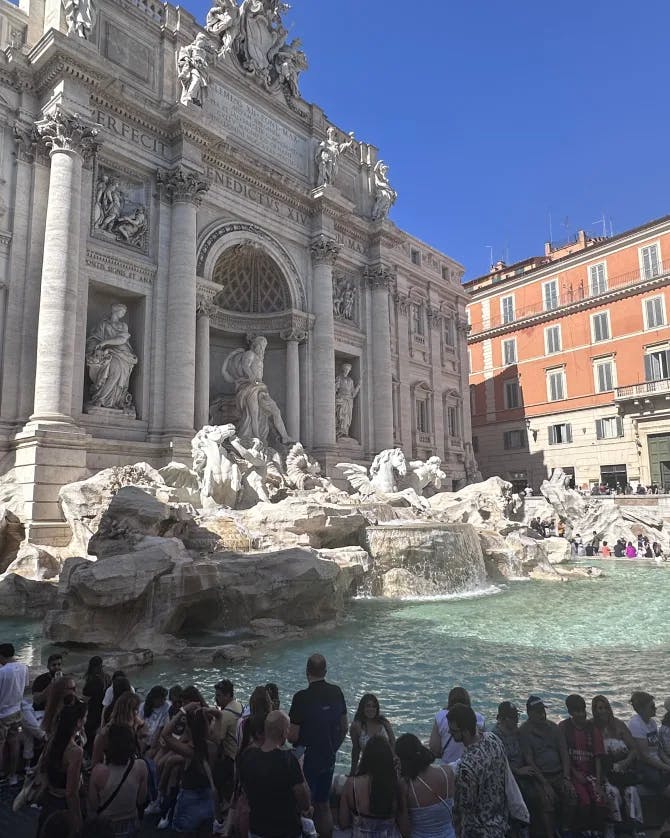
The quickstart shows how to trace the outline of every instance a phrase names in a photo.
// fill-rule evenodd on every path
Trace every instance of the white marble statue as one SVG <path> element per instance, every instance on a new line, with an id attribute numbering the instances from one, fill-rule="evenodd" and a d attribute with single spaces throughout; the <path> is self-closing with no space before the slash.
<path id="1" fill-rule="evenodd" d="M 374 459 L 369 471 L 362 465 L 351 463 L 338 463 L 337 468 L 341 470 L 352 487 L 363 500 L 381 501 L 394 505 L 408 505 L 422 511 L 429 511 L 430 505 L 426 499 L 418 495 L 413 488 L 401 489 L 398 482 L 406 476 L 408 470 L 405 456 L 400 448 L 382 450 Z"/>
<path id="2" fill-rule="evenodd" d="M 354 401 L 360 390 L 360 383 L 356 385 L 350 374 L 353 365 L 345 362 L 341 366 L 339 375 L 335 378 L 335 403 L 336 425 L 336 435 L 338 439 L 349 437 L 352 422 Z"/>
<path id="3" fill-rule="evenodd" d="M 230 456 L 224 447 L 224 443 L 236 435 L 236 430 L 233 424 L 215 426 L 206 425 L 198 431 L 191 443 L 193 462 L 193 469 L 198 477 L 202 507 L 213 504 L 235 508 L 238 495 L 242 487 L 242 479 L 241 470 L 234 457 Z"/>
<path id="4" fill-rule="evenodd" d="M 441 468 L 441 459 L 436 456 L 432 456 L 426 461 L 418 460 L 409 462 L 407 475 L 399 481 L 400 487 L 404 489 L 409 488 L 414 489 L 418 495 L 424 495 L 425 491 L 433 490 L 438 491 L 443 488 L 443 483 L 446 479 L 446 474 Z"/>
<path id="5" fill-rule="evenodd" d="M 333 313 L 335 317 L 350 321 L 354 321 L 356 316 L 355 312 L 356 306 L 357 291 L 354 284 L 343 276 L 334 278 L 333 289 Z"/>
<path id="6" fill-rule="evenodd" d="M 124 196 L 117 178 L 109 175 L 102 175 L 97 182 L 94 212 L 94 227 L 111 232 L 120 216 L 124 200 Z"/>
<path id="7" fill-rule="evenodd" d="M 117 240 L 122 240 L 132 245 L 142 246 L 148 230 L 147 216 L 146 209 L 142 206 L 135 209 L 131 214 L 120 216 L 117 221 L 114 227 L 114 231 L 117 236 Z"/>
<path id="8" fill-rule="evenodd" d="M 321 476 L 321 468 L 318 462 L 311 459 L 300 442 L 292 446 L 286 456 L 286 482 L 290 488 L 303 491 L 316 488 L 335 489 L 330 480 Z"/>
<path id="9" fill-rule="evenodd" d="M 208 52 L 213 51 L 206 34 L 200 32 L 192 43 L 180 49 L 177 61 L 178 67 L 178 76 L 182 86 L 182 91 L 180 99 L 181 104 L 186 105 L 192 104 L 202 107 L 207 90 L 209 74 L 207 56 Z"/>
<path id="10" fill-rule="evenodd" d="M 62 0 L 66 21 L 68 27 L 67 32 L 68 35 L 75 35 L 84 39 L 89 39 L 91 33 L 96 22 L 97 16 L 96 8 L 93 0 Z"/>
<path id="11" fill-rule="evenodd" d="M 218 55 L 223 58 L 232 51 L 234 43 L 238 37 L 240 30 L 240 11 L 235 0 L 216 0 L 216 4 L 208 12 L 205 26 L 206 30 L 219 38 L 221 46 Z"/>
<path id="12" fill-rule="evenodd" d="M 285 484 L 284 476 L 281 466 L 281 461 L 277 453 L 267 447 L 260 439 L 254 438 L 249 447 L 245 446 L 237 436 L 233 435 L 228 439 L 229 443 L 243 460 L 242 473 L 242 479 L 249 489 L 251 503 L 262 502 L 271 502 L 273 497 Z"/>
<path id="13" fill-rule="evenodd" d="M 285 4 L 274 2 L 274 0 L 243 0 L 239 10 L 240 22 L 239 45 L 240 49 L 239 56 L 245 69 L 251 72 L 257 72 L 266 76 L 271 62 L 270 54 L 281 35 L 277 27 L 281 25 L 281 12 L 289 8 Z"/>
<path id="14" fill-rule="evenodd" d="M 300 98 L 300 93 L 298 83 L 299 74 L 308 69 L 308 62 L 304 51 L 300 49 L 302 41 L 297 38 L 292 40 L 290 44 L 284 44 L 277 51 L 273 59 L 273 64 L 276 75 L 280 83 L 285 86 L 291 96 Z"/>
<path id="15" fill-rule="evenodd" d="M 388 179 L 388 165 L 383 160 L 379 160 L 376 164 L 373 171 L 374 179 L 374 185 L 375 203 L 373 207 L 372 214 L 373 221 L 386 218 L 390 210 L 397 198 L 397 193 L 391 186 Z"/>
<path id="16" fill-rule="evenodd" d="M 130 376 L 138 360 L 131 346 L 128 325 L 123 319 L 128 311 L 123 303 L 113 303 L 109 317 L 102 319 L 89 335 L 86 342 L 86 363 L 91 383 L 89 403 L 93 406 L 128 411 L 132 408 L 132 396 L 129 391 Z"/>
<path id="17" fill-rule="evenodd" d="M 320 142 L 315 155 L 317 166 L 317 186 L 333 184 L 337 174 L 339 166 L 339 159 L 342 153 L 353 146 L 354 140 L 354 136 L 353 132 L 348 133 L 349 139 L 341 142 L 337 140 L 337 132 L 335 128 L 331 126 L 327 129 L 327 135 L 326 139 Z"/>
<path id="18" fill-rule="evenodd" d="M 238 430 L 240 438 L 247 440 L 257 438 L 267 445 L 271 424 L 273 424 L 283 444 L 292 442 L 287 431 L 278 406 L 271 396 L 266 385 L 263 381 L 264 357 L 267 345 L 267 339 L 259 335 L 252 340 L 249 349 L 236 349 L 228 355 L 222 366 L 222 375 L 225 381 L 235 385 L 237 407 L 240 415 Z"/>

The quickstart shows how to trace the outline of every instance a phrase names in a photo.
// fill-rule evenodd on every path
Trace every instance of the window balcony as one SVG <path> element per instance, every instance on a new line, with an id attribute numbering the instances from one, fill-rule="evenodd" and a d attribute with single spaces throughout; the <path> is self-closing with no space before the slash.
<path id="1" fill-rule="evenodd" d="M 614 402 L 637 401 L 642 400 L 651 396 L 670 396 L 670 378 L 655 380 L 616 388 L 614 392 Z"/>

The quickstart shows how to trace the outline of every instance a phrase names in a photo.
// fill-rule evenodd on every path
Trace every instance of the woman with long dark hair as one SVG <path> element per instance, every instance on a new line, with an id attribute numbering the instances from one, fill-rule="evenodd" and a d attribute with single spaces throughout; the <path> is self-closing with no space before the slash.
<path id="1" fill-rule="evenodd" d="M 213 781 L 211 765 L 216 753 L 216 746 L 208 738 L 211 718 L 220 711 L 213 708 L 202 707 L 196 702 L 191 702 L 181 709 L 178 715 L 185 714 L 189 740 L 181 740 L 172 736 L 172 729 L 176 724 L 176 719 L 171 720 L 165 728 L 163 735 L 167 743 L 168 748 L 183 757 L 185 762 L 172 820 L 172 829 L 195 838 L 203 827 L 211 827 L 215 812 L 214 805 Z"/>
<path id="2" fill-rule="evenodd" d="M 63 675 L 62 677 L 53 681 L 50 687 L 44 714 L 41 725 L 48 737 L 55 731 L 60 713 L 66 700 L 72 701 L 76 695 L 76 681 L 72 675 Z"/>
<path id="3" fill-rule="evenodd" d="M 349 731 L 352 744 L 351 775 L 355 774 L 359 763 L 360 757 L 368 741 L 374 736 L 381 736 L 388 741 L 393 750 L 395 743 L 395 738 L 391 724 L 380 712 L 380 705 L 377 696 L 371 693 L 367 693 L 362 696 Z"/>
<path id="4" fill-rule="evenodd" d="M 151 747 L 155 744 L 155 738 L 168 720 L 169 705 L 167 701 L 167 697 L 168 693 L 165 687 L 159 685 L 151 688 L 145 700 L 139 707 L 139 717 L 144 721 L 145 733 Z"/>
<path id="5" fill-rule="evenodd" d="M 397 826 L 403 836 L 409 836 L 409 825 L 404 794 L 397 777 L 393 752 L 387 740 L 380 736 L 374 736 L 366 744 L 356 776 L 348 778 L 344 786 L 340 800 L 339 818 L 341 829 L 353 827 L 352 838 L 392 838 Z"/>
<path id="6" fill-rule="evenodd" d="M 92 755 L 92 767 L 102 762 L 108 745 L 110 729 L 112 725 L 121 725 L 130 729 L 133 735 L 135 743 L 135 752 L 138 757 L 143 754 L 145 741 L 143 723 L 138 714 L 140 703 L 139 697 L 134 693 L 128 691 L 122 694 L 112 706 L 112 711 L 108 723 L 102 727 L 95 738 Z"/>
<path id="7" fill-rule="evenodd" d="M 43 763 L 47 779 L 47 788 L 42 799 L 42 809 L 38 823 L 37 837 L 41 836 L 43 825 L 51 814 L 56 811 L 68 811 L 71 831 L 74 835 L 82 826 L 82 814 L 80 798 L 81 776 L 83 757 L 83 748 L 77 742 L 77 737 L 83 732 L 87 708 L 85 702 L 73 697 L 62 706 L 53 734 L 47 743 Z"/>
<path id="8" fill-rule="evenodd" d="M 114 706 L 118 700 L 124 693 L 133 692 L 130 681 L 124 676 L 113 677 L 111 684 L 112 692 L 112 699 L 110 704 L 104 708 L 102 716 L 102 723 L 105 724 L 109 723 Z"/>
<path id="9" fill-rule="evenodd" d="M 85 681 L 82 693 L 88 700 L 87 720 L 85 729 L 87 741 L 85 747 L 85 753 L 90 759 L 92 752 L 94 739 L 101 724 L 103 708 L 102 703 L 105 693 L 111 682 L 109 675 L 104 672 L 102 658 L 97 655 L 90 658 L 85 677 Z"/>
<path id="10" fill-rule="evenodd" d="M 396 743 L 395 750 L 400 762 L 400 772 L 405 785 L 406 801 L 411 827 L 412 838 L 454 838 L 455 834 L 452 818 L 452 800 L 454 792 L 454 774 L 449 766 L 439 764 L 433 766 L 434 756 L 413 734 L 406 733 L 400 736 Z"/>

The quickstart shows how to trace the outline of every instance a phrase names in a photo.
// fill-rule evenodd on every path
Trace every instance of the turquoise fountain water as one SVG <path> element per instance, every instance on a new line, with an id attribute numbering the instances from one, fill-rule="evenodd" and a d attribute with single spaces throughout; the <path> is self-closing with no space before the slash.
<path id="1" fill-rule="evenodd" d="M 328 634 L 318 633 L 305 639 L 278 643 L 255 652 L 249 661 L 223 668 L 199 668 L 177 661 L 161 662 L 134 674 L 134 681 L 144 690 L 156 683 L 201 684 L 209 701 L 213 699 L 213 684 L 223 676 L 233 679 L 239 696 L 246 699 L 255 685 L 274 680 L 279 686 L 283 705 L 287 707 L 293 692 L 304 686 L 304 666 L 307 655 L 318 649 L 329 661 L 329 677 L 342 686 L 352 712 L 365 691 L 375 692 L 397 732 L 410 731 L 427 738 L 434 712 L 444 704 L 449 689 L 457 683 L 468 687 L 475 706 L 492 722 L 498 702 L 507 698 L 522 704 L 531 691 L 548 699 L 549 714 L 556 719 L 564 715 L 563 698 L 570 692 L 580 692 L 589 700 L 596 692 L 609 696 L 622 719 L 631 716 L 628 700 L 633 689 L 646 688 L 662 701 L 670 692 L 667 672 L 670 632 L 667 618 L 670 589 L 670 567 L 628 563 L 602 562 L 607 578 L 566 583 L 513 582 L 489 594 L 424 601 L 359 600 L 352 603 L 341 626 Z M 0 638 L 18 641 L 19 652 L 27 658 L 40 651 L 39 626 L 0 620 Z M 211 634 L 196 642 L 232 642 Z"/>

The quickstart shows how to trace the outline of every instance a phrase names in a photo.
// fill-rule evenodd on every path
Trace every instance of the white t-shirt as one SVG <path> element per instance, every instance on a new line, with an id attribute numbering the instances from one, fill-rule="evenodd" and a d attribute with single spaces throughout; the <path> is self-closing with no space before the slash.
<path id="1" fill-rule="evenodd" d="M 646 723 L 637 713 L 630 720 L 628 724 L 629 729 L 632 735 L 636 739 L 646 739 L 650 750 L 655 754 L 658 750 L 659 743 L 657 722 L 653 719 Z"/>
<path id="2" fill-rule="evenodd" d="M 7 717 L 20 711 L 24 691 L 30 686 L 29 670 L 26 665 L 17 661 L 11 661 L 0 668 L 0 719 Z"/>
<path id="3" fill-rule="evenodd" d="M 105 692 L 103 698 L 102 703 L 103 709 L 111 705 L 113 700 L 113 687 L 110 685 Z M 131 685 L 131 691 L 135 694 L 135 689 Z"/>
<path id="4" fill-rule="evenodd" d="M 442 755 L 441 760 L 443 764 L 448 764 L 457 762 L 461 757 L 464 751 L 464 746 L 462 742 L 455 741 L 448 728 L 447 710 L 443 709 L 436 714 L 435 719 L 441 738 Z M 475 711 L 477 729 L 480 734 L 485 731 L 485 719 L 483 715 Z"/>

